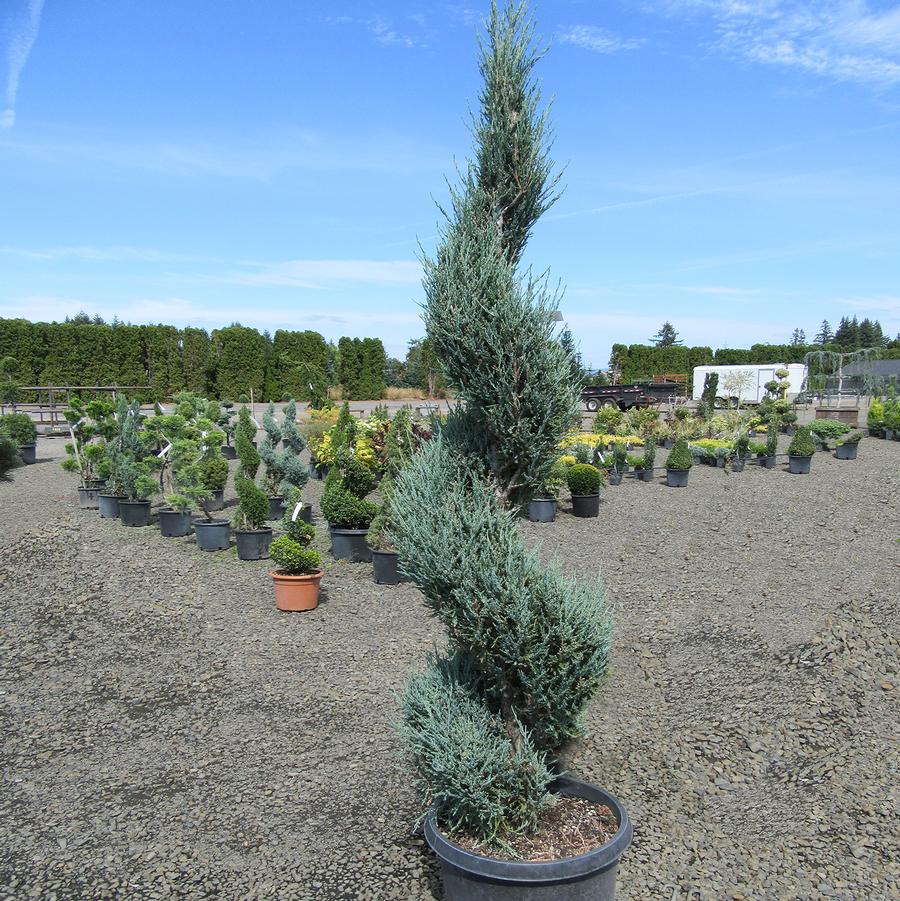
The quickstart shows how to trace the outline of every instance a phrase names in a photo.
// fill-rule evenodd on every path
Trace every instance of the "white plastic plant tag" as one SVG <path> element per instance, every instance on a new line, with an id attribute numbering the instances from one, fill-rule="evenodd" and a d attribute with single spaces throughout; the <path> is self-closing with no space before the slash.
<path id="1" fill-rule="evenodd" d="M 260 428 L 260 426 L 258 422 L 252 414 L 251 413 L 250 419 L 253 424 L 256 428 L 258 431 Z"/>
<path id="2" fill-rule="evenodd" d="M 303 507 L 303 501 L 296 503 L 291 516 L 291 521 L 294 522 L 296 521 Z"/>
<path id="3" fill-rule="evenodd" d="M 166 456 L 170 451 L 172 447 L 172 443 L 168 443 L 157 455 L 158 458 L 162 458 Z"/>

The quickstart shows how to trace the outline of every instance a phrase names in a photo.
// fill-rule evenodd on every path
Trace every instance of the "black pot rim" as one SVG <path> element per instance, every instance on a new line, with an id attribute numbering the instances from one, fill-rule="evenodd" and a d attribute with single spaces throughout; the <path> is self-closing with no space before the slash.
<path id="1" fill-rule="evenodd" d="M 812 454 L 808 455 L 789 454 L 789 459 L 797 459 L 799 460 L 812 459 L 813 455 Z"/>
<path id="2" fill-rule="evenodd" d="M 229 526 L 230 524 L 228 520 L 214 520 L 196 519 L 191 521 L 194 527 L 216 527 Z"/>
<path id="3" fill-rule="evenodd" d="M 152 502 L 148 499 L 128 499 L 124 497 L 120 499 L 120 504 L 129 505 L 141 506 L 145 505 L 150 506 Z"/>
<path id="4" fill-rule="evenodd" d="M 99 495 L 101 497 L 112 498 L 120 500 L 120 501 L 125 500 L 125 496 L 101 491 Z"/>
<path id="5" fill-rule="evenodd" d="M 329 526 L 330 532 L 334 534 L 353 536 L 367 535 L 369 530 L 368 528 L 360 529 L 352 529 Z"/>
<path id="6" fill-rule="evenodd" d="M 273 529 L 270 527 L 262 527 L 256 530 L 242 529 L 234 529 L 234 535 L 256 535 L 268 533 L 272 533 Z"/>
<path id="7" fill-rule="evenodd" d="M 501 860 L 469 852 L 447 839 L 439 830 L 435 822 L 433 812 L 429 812 L 424 823 L 424 834 L 431 848 L 441 860 L 468 874 L 528 885 L 554 884 L 563 881 L 572 881 L 604 870 L 617 863 L 631 842 L 633 833 L 632 824 L 625 808 L 615 796 L 598 786 L 568 777 L 559 777 L 551 787 L 560 792 L 596 800 L 610 807 L 619 823 L 619 830 L 609 841 L 584 854 L 553 861 L 535 862 Z"/>
<path id="8" fill-rule="evenodd" d="M 370 549 L 373 555 L 388 556 L 398 557 L 398 552 L 393 550 L 383 550 L 374 548 L 370 546 Z"/>
<path id="9" fill-rule="evenodd" d="M 570 493 L 572 498 L 591 498 L 599 496 L 600 492 L 599 490 L 588 494 L 580 494 Z"/>
<path id="10" fill-rule="evenodd" d="M 161 515 L 168 515 L 189 516 L 191 515 L 190 511 L 180 511 L 174 508 L 170 507 L 162 507 L 157 511 Z"/>
<path id="11" fill-rule="evenodd" d="M 685 469 L 678 469 L 671 467 L 666 467 L 667 472 L 679 473 L 684 472 L 689 472 L 692 467 Z"/>

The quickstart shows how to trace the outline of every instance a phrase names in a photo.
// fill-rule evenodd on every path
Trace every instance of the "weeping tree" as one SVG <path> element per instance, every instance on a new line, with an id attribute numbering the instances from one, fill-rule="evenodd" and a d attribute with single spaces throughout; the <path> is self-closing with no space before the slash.
<path id="1" fill-rule="evenodd" d="M 447 650 L 408 683 L 402 701 L 404 720 L 402 731 L 441 827 L 464 831 L 482 842 L 500 844 L 513 834 L 534 829 L 544 808 L 553 802 L 548 788 L 559 749 L 582 732 L 582 713 L 606 675 L 612 627 L 601 582 L 577 583 L 524 549 L 515 514 L 547 476 L 577 407 L 578 387 L 569 356 L 553 332 L 557 297 L 545 280 L 517 269 L 535 221 L 554 202 L 557 182 L 548 153 L 551 132 L 532 71 L 542 54 L 533 47 L 533 25 L 523 2 L 501 8 L 493 4 L 479 58 L 484 83 L 474 127 L 475 155 L 452 194 L 435 256 L 425 260 L 425 321 L 429 339 L 462 403 L 396 478 L 389 531 L 403 569 L 422 590 L 428 607 L 447 629 Z"/>

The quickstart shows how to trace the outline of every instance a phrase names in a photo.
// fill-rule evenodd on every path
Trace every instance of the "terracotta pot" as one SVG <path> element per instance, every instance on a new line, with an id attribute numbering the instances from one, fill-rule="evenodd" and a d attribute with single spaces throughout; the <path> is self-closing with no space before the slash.
<path id="1" fill-rule="evenodd" d="M 283 611 L 306 611 L 315 609 L 318 604 L 319 584 L 323 575 L 323 570 L 318 570 L 313 573 L 301 575 L 292 575 L 284 574 L 279 571 L 269 571 L 274 584 L 276 608 Z"/>

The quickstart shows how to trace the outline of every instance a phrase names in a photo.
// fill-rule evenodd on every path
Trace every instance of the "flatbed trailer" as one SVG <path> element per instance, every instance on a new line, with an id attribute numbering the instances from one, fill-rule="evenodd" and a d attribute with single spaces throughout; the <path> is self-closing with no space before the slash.
<path id="1" fill-rule="evenodd" d="M 614 407 L 624 411 L 636 407 L 657 406 L 676 397 L 683 396 L 686 387 L 678 382 L 664 382 L 626 384 L 583 388 L 582 401 L 589 412 L 594 412 L 603 407 Z"/>

